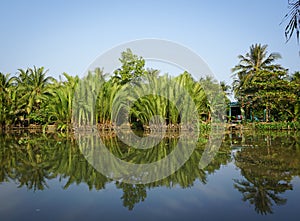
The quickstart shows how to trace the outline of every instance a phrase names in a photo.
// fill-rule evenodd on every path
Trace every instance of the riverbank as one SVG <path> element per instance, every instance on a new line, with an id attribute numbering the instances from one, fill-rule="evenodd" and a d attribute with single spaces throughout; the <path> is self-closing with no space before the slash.
<path id="1" fill-rule="evenodd" d="M 283 130 L 300 131 L 300 122 L 254 122 L 252 123 L 230 123 L 218 124 L 217 127 L 221 129 L 223 128 L 227 131 L 238 130 L 256 130 L 263 131 L 276 130 L 280 131 Z M 66 128 L 62 131 L 60 128 L 55 125 L 30 125 L 27 127 L 12 127 L 0 128 L 0 133 L 20 133 L 24 131 L 31 133 L 56 133 L 61 132 L 68 133 L 72 133 L 76 131 L 80 132 L 87 131 L 85 132 L 94 131 L 99 131 L 100 133 L 113 132 L 115 128 L 111 127 L 104 128 L 99 126 L 94 128 L 95 127 L 70 128 Z M 213 126 L 210 123 L 204 124 L 203 123 L 198 125 L 198 130 L 202 132 L 209 132 Z M 178 126 L 176 127 L 166 127 L 166 132 L 174 132 L 179 133 L 189 131 L 185 128 L 182 128 Z M 150 132 L 150 127 L 149 130 L 144 130 L 145 134 Z M 159 132 L 159 130 L 154 130 L 154 132 Z"/>
<path id="2" fill-rule="evenodd" d="M 255 122 L 251 123 L 246 123 L 242 124 L 244 130 L 300 130 L 300 122 Z"/>

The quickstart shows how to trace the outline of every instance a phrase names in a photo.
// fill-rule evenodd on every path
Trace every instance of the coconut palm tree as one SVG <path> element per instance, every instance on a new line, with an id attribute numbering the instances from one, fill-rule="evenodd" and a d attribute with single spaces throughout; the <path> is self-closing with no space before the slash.
<path id="1" fill-rule="evenodd" d="M 12 91 L 12 84 L 13 80 L 10 76 L 10 74 L 4 74 L 0 72 L 0 128 L 4 128 L 6 123 L 9 121 L 9 115 L 10 99 L 10 95 Z"/>
<path id="2" fill-rule="evenodd" d="M 55 82 L 55 79 L 52 77 L 46 77 L 48 70 L 44 71 L 44 67 L 37 68 L 35 65 L 33 69 L 29 68 L 27 70 L 19 69 L 19 76 L 15 79 L 17 80 L 18 90 L 20 98 L 20 104 L 25 112 L 27 119 L 29 125 L 30 123 L 30 114 L 34 111 L 39 111 L 41 107 L 43 99 L 45 99 L 45 96 L 49 94 L 49 86 L 51 82 Z"/>
<path id="3" fill-rule="evenodd" d="M 274 62 L 282 56 L 278 53 L 272 53 L 268 54 L 267 45 L 256 44 L 250 46 L 250 51 L 245 54 L 247 55 L 239 55 L 239 64 L 232 68 L 234 81 L 233 82 L 233 89 L 236 98 L 240 101 L 242 106 L 246 104 L 250 105 L 251 101 L 251 97 L 257 92 L 251 88 L 251 83 L 257 74 L 262 71 L 272 72 L 277 71 L 283 71 L 284 69 L 279 65 Z"/>
<path id="4" fill-rule="evenodd" d="M 250 84 L 252 79 L 257 71 L 263 71 L 261 70 L 269 71 L 282 70 L 282 67 L 278 64 L 273 63 L 282 56 L 278 53 L 272 53 L 268 55 L 267 49 L 267 45 L 256 44 L 250 46 L 250 51 L 246 53 L 246 55 L 238 55 L 239 60 L 239 64 L 232 68 L 233 75 L 234 79 L 234 85 L 233 85 L 235 92 L 244 89 Z"/>
<path id="5" fill-rule="evenodd" d="M 295 31 L 296 33 L 296 37 L 299 44 L 300 21 L 300 0 L 288 0 L 289 7 L 289 11 L 284 17 L 283 21 L 284 23 L 287 19 L 288 21 L 288 23 L 285 29 L 285 36 L 287 41 L 289 41 Z"/>

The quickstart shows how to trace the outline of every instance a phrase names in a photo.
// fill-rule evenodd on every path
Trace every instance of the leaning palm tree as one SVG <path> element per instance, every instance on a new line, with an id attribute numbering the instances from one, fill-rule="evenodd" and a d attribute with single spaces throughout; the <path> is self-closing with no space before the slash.
<path id="1" fill-rule="evenodd" d="M 286 25 L 285 32 L 285 37 L 288 42 L 296 31 L 296 36 L 298 44 L 299 42 L 300 24 L 300 0 L 288 0 L 289 7 L 289 11 L 288 12 L 285 16 L 283 20 L 284 23 L 287 19 L 288 20 L 287 27 Z"/>

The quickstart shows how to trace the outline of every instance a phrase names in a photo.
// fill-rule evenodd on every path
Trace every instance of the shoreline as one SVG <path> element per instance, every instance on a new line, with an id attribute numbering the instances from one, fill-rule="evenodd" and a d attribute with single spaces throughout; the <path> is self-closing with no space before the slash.
<path id="1" fill-rule="evenodd" d="M 226 131 L 272 131 L 300 131 L 300 122 L 250 122 L 248 123 L 226 123 L 214 124 L 214 128 L 220 129 Z M 61 132 L 56 125 L 30 125 L 26 127 L 0 127 L 0 134 L 20 133 L 24 132 L 35 133 L 73 133 L 90 132 L 109 133 L 115 133 L 116 128 L 110 127 L 105 129 L 99 125 L 96 127 L 89 127 L 91 126 L 84 127 L 80 127 L 67 129 Z M 179 126 L 175 127 L 168 127 L 168 126 L 162 129 L 167 133 L 186 133 L 194 130 L 190 128 L 188 129 Z M 198 130 L 207 132 L 211 130 L 213 124 L 207 123 L 209 124 L 199 124 Z M 144 134 L 149 134 L 151 130 L 150 128 L 144 129 L 139 129 L 131 128 L 133 131 L 144 132 Z M 153 132 L 162 132 L 162 130 L 154 129 L 153 128 Z"/>

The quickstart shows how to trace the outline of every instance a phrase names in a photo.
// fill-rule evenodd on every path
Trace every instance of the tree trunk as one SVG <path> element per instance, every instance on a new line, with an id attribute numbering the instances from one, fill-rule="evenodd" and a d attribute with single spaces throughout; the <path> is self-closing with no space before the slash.
<path id="1" fill-rule="evenodd" d="M 251 108 L 250 114 L 251 112 L 251 121 L 254 122 L 255 121 L 254 116 L 254 112 Z"/>
<path id="2" fill-rule="evenodd" d="M 266 108 L 266 122 L 269 122 L 269 116 L 270 118 L 269 113 L 269 107 L 267 103 Z"/>
<path id="3" fill-rule="evenodd" d="M 208 113 L 206 121 L 208 124 L 211 120 L 211 111 L 208 111 Z"/>

